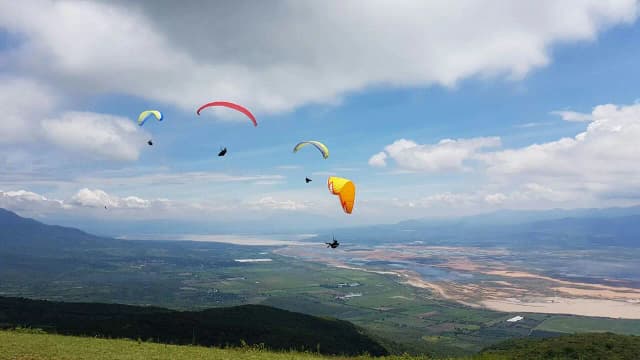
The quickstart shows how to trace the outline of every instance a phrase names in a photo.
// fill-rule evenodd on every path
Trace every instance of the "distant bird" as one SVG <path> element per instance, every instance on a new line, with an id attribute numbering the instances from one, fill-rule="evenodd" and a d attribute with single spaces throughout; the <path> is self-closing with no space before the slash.
<path id="1" fill-rule="evenodd" d="M 105 204 L 104 208 L 107 209 L 107 206 Z"/>
<path id="2" fill-rule="evenodd" d="M 219 157 L 225 156 L 227 152 L 227 148 L 225 147 L 223 148 L 222 148 L 220 152 L 218 154 Z"/>
<path id="3" fill-rule="evenodd" d="M 152 140 L 148 140 L 147 144 L 150 146 L 154 145 L 153 144 Z"/>
<path id="4" fill-rule="evenodd" d="M 339 242 L 334 238 L 336 237 L 333 237 L 333 241 L 330 243 L 324 243 L 328 245 L 327 248 L 331 247 L 333 249 L 337 248 L 339 246 Z"/>
<path id="5" fill-rule="evenodd" d="M 308 183 L 312 181 L 313 180 L 307 177 L 305 177 L 305 182 Z"/>

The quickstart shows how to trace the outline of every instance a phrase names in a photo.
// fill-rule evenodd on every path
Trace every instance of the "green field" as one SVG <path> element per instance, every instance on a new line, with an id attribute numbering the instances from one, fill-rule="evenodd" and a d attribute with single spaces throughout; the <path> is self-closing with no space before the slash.
<path id="1" fill-rule="evenodd" d="M 632 320 L 600 318 L 590 318 L 571 316 L 553 316 L 541 323 L 536 329 L 546 331 L 566 333 L 597 332 L 613 332 L 621 334 L 636 335 L 640 335 L 640 322 Z"/>
<path id="2" fill-rule="evenodd" d="M 246 301 L 265 304 L 289 310 L 321 316 L 331 316 L 350 321 L 363 327 L 391 350 L 398 352 L 427 353 L 435 355 L 464 355 L 474 353 L 486 346 L 512 337 L 525 336 L 547 316 L 543 315 L 530 317 L 527 322 L 506 325 L 508 314 L 472 308 L 436 299 L 428 290 L 414 288 L 397 282 L 393 277 L 360 271 L 341 269 L 271 255 L 273 263 L 228 268 L 224 271 L 241 273 L 244 279 L 216 283 L 217 288 L 224 293 L 234 294 Z M 207 281 L 202 279 L 188 283 L 195 288 L 204 287 Z M 438 335 L 437 341 L 426 341 L 424 336 Z M 340 298 L 351 293 L 362 294 L 356 297 Z M 358 286 L 338 286 L 345 283 Z"/>

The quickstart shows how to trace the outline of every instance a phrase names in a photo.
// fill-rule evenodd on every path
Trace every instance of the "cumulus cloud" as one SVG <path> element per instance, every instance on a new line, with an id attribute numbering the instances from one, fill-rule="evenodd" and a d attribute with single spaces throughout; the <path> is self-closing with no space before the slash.
<path id="1" fill-rule="evenodd" d="M 533 207 L 556 206 L 593 206 L 630 204 L 640 193 L 640 168 L 636 165 L 640 157 L 640 147 L 636 145 L 640 135 L 640 104 L 625 106 L 607 104 L 595 107 L 589 116 L 591 120 L 586 129 L 575 136 L 513 149 L 478 151 L 483 146 L 498 146 L 500 140 L 496 138 L 485 138 L 445 140 L 433 145 L 419 145 L 412 141 L 401 139 L 386 147 L 384 152 L 402 169 L 429 171 L 456 170 L 465 169 L 464 161 L 472 158 L 475 162 L 474 171 L 486 178 L 487 182 L 474 184 L 481 189 L 471 193 L 465 192 L 455 193 L 445 192 L 399 202 L 403 207 L 468 206 L 520 207 L 526 205 Z"/>
<path id="2" fill-rule="evenodd" d="M 638 14 L 638 2 L 634 0 L 596 0 L 516 2 L 508 1 L 463 1 L 456 4 L 405 0 L 392 6 L 386 1 L 352 1 L 306 2 L 287 0 L 267 2 L 218 2 L 198 1 L 182 7 L 171 1 L 71 1 L 30 0 L 26 1 L 0 1 L 0 26 L 24 39 L 5 62 L 17 71 L 28 71 L 54 81 L 57 85 L 89 92 L 122 93 L 170 103 L 188 109 L 205 100 L 220 97 L 240 101 L 259 111 L 285 111 L 310 103 L 337 103 L 343 94 L 378 84 L 409 86 L 438 84 L 450 86 L 469 76 L 503 74 L 515 78 L 523 77 L 532 69 L 550 63 L 550 47 L 558 42 L 591 40 L 602 30 L 614 25 L 633 22 Z"/>
<path id="3" fill-rule="evenodd" d="M 116 116 L 86 112 L 66 112 L 60 118 L 43 120 L 41 125 L 44 132 L 43 137 L 52 143 L 60 147 L 80 154 L 88 152 L 104 158 L 129 161 L 136 160 L 139 156 L 141 148 L 145 142 L 145 135 L 128 119 Z"/>
<path id="4" fill-rule="evenodd" d="M 566 111 L 553 111 L 551 112 L 552 114 L 560 116 L 564 121 L 575 122 L 588 122 L 593 120 L 593 118 L 592 114 L 576 112 L 574 111 L 568 111 L 564 110 Z"/>
<path id="5" fill-rule="evenodd" d="M 106 206 L 112 208 L 139 209 L 144 209 L 149 208 L 152 204 L 151 200 L 147 200 L 134 196 L 130 196 L 122 198 L 108 194 L 104 191 L 99 189 L 92 190 L 87 188 L 83 188 L 76 193 L 71 199 L 71 203 L 78 206 L 87 207 L 102 207 Z"/>
<path id="6" fill-rule="evenodd" d="M 138 158 L 140 150 L 144 145 L 146 133 L 136 127 L 131 120 L 121 117 L 90 112 L 57 112 L 61 100 L 52 89 L 33 79 L 12 77 L 0 78 L 0 106 L 3 110 L 3 117 L 0 121 L 0 144 L 9 145 L 32 145 L 36 147 L 43 144 L 51 145 L 51 149 L 72 152 L 75 156 L 90 157 L 124 161 L 130 161 Z"/>
<path id="7" fill-rule="evenodd" d="M 637 160 L 640 156 L 640 149 L 637 145 L 637 140 L 640 136 L 640 104 L 621 106 L 608 104 L 595 107 L 591 114 L 592 120 L 585 131 L 575 136 L 520 148 L 501 151 L 483 155 L 483 159 L 486 163 L 488 175 L 504 184 L 525 183 L 536 183 L 548 190 L 545 192 L 559 199 L 573 198 L 576 203 L 592 201 L 591 205 L 606 202 L 611 203 L 612 198 L 618 200 L 617 204 L 625 204 L 624 199 L 638 198 L 630 195 L 640 193 L 640 169 L 637 165 Z"/>
<path id="8" fill-rule="evenodd" d="M 386 153 L 395 160 L 399 168 L 412 170 L 433 171 L 464 169 L 464 161 L 468 159 L 476 160 L 479 164 L 477 168 L 485 171 L 492 181 L 509 187 L 528 185 L 527 196 L 520 190 L 520 199 L 531 198 L 532 193 L 553 193 L 553 197 L 564 199 L 569 193 L 574 194 L 604 195 L 611 192 L 640 189 L 640 169 L 637 165 L 637 161 L 640 157 L 640 147 L 636 146 L 640 135 L 640 104 L 625 106 L 608 104 L 595 107 L 589 116 L 591 120 L 585 131 L 574 136 L 518 148 L 495 151 L 476 151 L 485 147 L 499 146 L 499 138 L 481 138 L 453 140 L 444 140 L 434 145 L 420 145 L 404 139 L 399 140 L 385 148 Z M 498 202 L 501 197 L 488 197 L 492 202 Z M 537 191 L 532 184 L 538 184 Z"/>
<path id="9" fill-rule="evenodd" d="M 36 214 L 48 211 L 58 211 L 62 209 L 66 209 L 69 207 L 62 200 L 50 199 L 42 195 L 30 191 L 22 190 L 18 190 L 16 191 L 0 191 L 0 208 L 10 209 L 16 211 L 24 211 L 30 214 Z"/>
<path id="10" fill-rule="evenodd" d="M 454 139 L 444 139 L 433 145 L 422 145 L 410 140 L 400 139 L 385 147 L 385 151 L 374 155 L 369 160 L 370 166 L 386 166 L 386 158 L 393 159 L 398 167 L 402 170 L 432 172 L 459 171 L 469 170 L 465 163 L 470 160 L 473 160 L 478 152 L 482 149 L 496 147 L 500 146 L 501 142 L 499 137 L 481 137 L 477 138 L 452 140 Z"/>
<path id="11" fill-rule="evenodd" d="M 41 117 L 53 110 L 59 100 L 52 92 L 49 88 L 33 80 L 13 77 L 0 77 L 0 109 L 2 109 L 2 118 L 0 121 L 0 142 L 5 144 L 10 143 L 14 144 L 34 140 L 38 134 L 33 132 L 34 126 Z"/>
<path id="12" fill-rule="evenodd" d="M 379 167 L 384 167 L 388 164 L 386 164 L 387 154 L 384 152 L 380 152 L 370 157 L 368 163 L 370 166 Z"/>
<path id="13" fill-rule="evenodd" d="M 611 104 L 596 106 L 591 115 L 593 119 L 585 131 L 571 138 L 565 138 L 545 143 L 532 145 L 522 148 L 501 151 L 484 155 L 484 159 L 487 163 L 489 172 L 495 174 L 525 174 L 532 177 L 571 177 L 582 182 L 596 181 L 609 183 L 613 181 L 620 183 L 640 177 L 640 168 L 635 165 L 640 155 L 640 148 L 636 145 L 640 134 L 640 104 L 619 107 Z"/>

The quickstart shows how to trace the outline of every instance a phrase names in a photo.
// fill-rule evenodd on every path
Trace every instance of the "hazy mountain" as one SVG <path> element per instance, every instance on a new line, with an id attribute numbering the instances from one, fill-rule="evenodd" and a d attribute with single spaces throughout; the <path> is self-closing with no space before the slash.
<path id="1" fill-rule="evenodd" d="M 39 253 L 47 253 L 51 251 L 58 251 L 70 248 L 94 247 L 99 245 L 103 245 L 113 240 L 92 235 L 77 229 L 54 225 L 47 225 L 32 219 L 21 217 L 14 213 L 4 209 L 0 209 L 0 251 L 10 253 L 31 253 L 35 255 Z"/>
<path id="2" fill-rule="evenodd" d="M 317 238 L 324 239 L 335 236 L 351 243 L 381 244 L 403 242 L 421 242 L 432 245 L 521 246 L 546 246 L 576 248 L 587 248 L 597 246 L 609 246 L 640 247 L 640 206 L 625 208 L 590 209 L 531 211 L 502 211 L 480 215 L 450 219 L 422 219 L 405 221 L 394 224 L 345 228 L 321 232 Z"/>
<path id="3" fill-rule="evenodd" d="M 337 226 L 346 226 L 347 220 L 340 222 L 328 217 L 292 211 L 282 211 L 281 213 L 264 217 L 256 218 L 249 217 L 241 221 L 228 221 L 212 217 L 208 222 L 180 220 L 101 219 L 97 219 L 85 217 L 79 217 L 59 216 L 55 214 L 49 214 L 43 221 L 81 229 L 94 234 L 111 237 L 117 237 L 125 235 L 129 238 L 135 237 L 136 234 L 160 234 L 164 235 L 179 234 L 227 234 L 231 233 L 254 234 L 286 234 L 315 232 L 327 227 L 327 224 L 337 224 Z"/>

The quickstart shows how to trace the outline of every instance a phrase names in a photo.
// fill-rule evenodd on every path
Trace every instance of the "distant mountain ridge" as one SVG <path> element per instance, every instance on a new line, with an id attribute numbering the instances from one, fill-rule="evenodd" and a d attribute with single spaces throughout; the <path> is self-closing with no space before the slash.
<path id="1" fill-rule="evenodd" d="M 416 242 L 434 245 L 491 246 L 527 247 L 532 245 L 577 248 L 588 248 L 594 246 L 640 247 L 640 206 L 624 208 L 586 209 L 565 210 L 559 209 L 540 211 L 519 211 L 505 210 L 492 213 L 451 219 L 427 219 L 409 220 L 393 224 L 355 227 L 333 230 L 335 235 L 352 244 L 364 243 L 371 244 L 405 243 Z M 319 234 L 318 239 L 328 238 L 331 234 L 327 232 Z"/>
<path id="2" fill-rule="evenodd" d="M 353 244 L 364 242 L 369 244 L 420 241 L 435 245 L 472 245 L 476 246 L 493 245 L 518 247 L 531 245 L 579 248 L 598 246 L 640 247 L 640 206 L 625 208 L 590 209 L 535 211 L 501 211 L 489 214 L 442 220 L 412 220 L 386 225 L 363 226 L 334 230 L 333 233 Z M 119 241 L 125 241 L 92 235 L 74 228 L 43 224 L 35 220 L 21 217 L 8 210 L 0 209 L 0 252 L 19 253 L 37 253 L 51 251 L 58 252 L 71 247 L 75 249 L 86 247 L 104 247 Z M 331 233 L 318 234 L 317 240 L 330 238 Z"/>
<path id="3" fill-rule="evenodd" d="M 19 253 L 32 252 L 35 254 L 52 250 L 59 251 L 69 247 L 74 247 L 104 245 L 111 241 L 117 241 L 112 239 L 92 235 L 80 230 L 73 228 L 54 225 L 48 225 L 32 219 L 22 217 L 8 210 L 0 208 L 0 251 L 11 253 Z"/>

